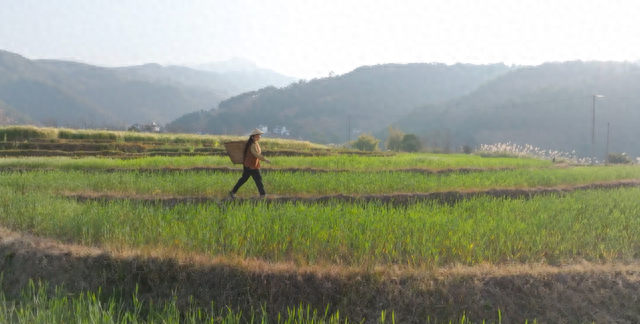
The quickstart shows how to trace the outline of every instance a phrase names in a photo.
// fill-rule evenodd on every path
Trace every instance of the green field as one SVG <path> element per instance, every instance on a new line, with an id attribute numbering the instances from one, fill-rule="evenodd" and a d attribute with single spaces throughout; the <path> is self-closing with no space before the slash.
<path id="1" fill-rule="evenodd" d="M 63 323 L 88 324 L 102 323 L 107 324 L 198 324 L 202 323 L 221 324 L 240 324 L 244 323 L 259 324 L 342 324 L 361 323 L 343 316 L 338 312 L 331 313 L 328 308 L 318 310 L 307 306 L 292 307 L 276 316 L 277 320 L 271 320 L 264 309 L 253 310 L 246 314 L 230 308 L 217 307 L 213 304 L 208 310 L 193 306 L 185 311 L 178 306 L 175 299 L 156 306 L 141 301 L 136 294 L 126 301 L 112 297 L 106 298 L 98 293 L 89 292 L 71 295 L 61 287 L 56 287 L 53 294 L 48 293 L 49 287 L 45 284 L 31 282 L 23 289 L 20 300 L 8 300 L 0 291 L 0 322 L 4 324 L 40 324 Z M 398 323 L 393 312 L 382 311 L 374 323 Z M 451 323 L 450 321 L 440 321 L 427 317 L 421 322 L 426 324 Z M 464 315 L 454 323 L 463 324 L 474 324 Z M 124 307 L 124 303 L 131 303 L 131 308 Z M 525 322 L 535 324 L 536 320 Z"/>
<path id="2" fill-rule="evenodd" d="M 429 169 L 474 168 L 524 168 L 553 167 L 551 161 L 526 158 L 484 158 L 473 155 L 410 154 L 409 153 L 386 156 L 374 156 L 343 155 L 308 157 L 273 157 L 271 165 L 264 165 L 264 169 L 295 168 L 312 168 L 332 170 L 391 170 L 416 168 Z M 80 159 L 65 157 L 9 157 L 0 159 L 0 168 L 51 168 L 65 170 L 101 170 L 115 168 L 129 169 L 142 168 L 162 168 L 229 167 L 242 168 L 238 165 L 233 165 L 227 156 L 199 156 L 169 157 L 157 156 L 132 159 L 117 159 L 89 157 Z"/>
<path id="3" fill-rule="evenodd" d="M 263 176 L 267 192 L 273 197 L 359 196 L 453 192 L 479 194 L 454 201 L 415 201 L 397 205 L 374 200 L 364 201 L 329 200 L 322 203 L 264 201 L 226 198 L 242 171 L 225 156 L 130 158 L 126 159 L 38 157 L 0 158 L 0 226 L 10 230 L 68 243 L 98 248 L 114 255 L 134 252 L 138 255 L 197 257 L 206 260 L 261 262 L 274 267 L 285 264 L 301 267 L 334 268 L 368 274 L 384 271 L 429 272 L 458 267 L 525 265 L 609 264 L 637 262 L 640 258 L 640 187 L 574 190 L 574 186 L 625 181 L 634 185 L 640 178 L 640 167 L 635 165 L 613 166 L 567 166 L 530 158 L 485 158 L 473 155 L 442 155 L 421 153 L 365 156 L 336 152 L 328 156 L 274 156 L 272 165 L 265 165 Z M 48 291 L 47 307 L 24 299 L 15 305 L 16 297 L 0 302 L 0 322 L 19 323 L 43 323 L 55 318 L 71 318 L 71 308 L 87 310 L 72 316 L 101 318 L 108 323 L 175 322 L 177 312 L 182 323 L 190 316 L 183 304 L 167 304 L 152 310 L 145 306 L 145 315 L 126 315 L 131 307 L 110 313 L 100 307 L 113 307 L 108 301 L 92 305 L 93 295 L 77 295 L 69 301 Z M 294 313 L 277 321 L 274 314 L 287 314 L 281 306 L 263 319 L 279 323 L 335 323 L 334 311 L 309 321 L 312 311 L 287 304 Z M 233 323 L 247 321 L 248 310 L 223 312 L 225 305 L 199 314 L 198 322 Z M 484 190 L 536 190 L 541 188 L 570 188 L 567 192 L 500 199 L 482 194 Z M 453 303 L 437 315 L 460 322 L 477 321 L 478 317 L 460 319 L 467 309 L 456 309 Z M 170 206 L 135 199 L 157 199 L 200 197 L 208 198 L 199 203 L 180 203 Z M 254 197 L 258 193 L 250 179 L 238 194 L 239 198 Z M 120 199 L 108 201 L 73 199 L 70 195 L 100 196 L 111 195 Z M 251 303 L 240 297 L 236 300 L 257 308 L 268 300 L 251 295 Z M 314 302 L 309 309 L 325 309 L 328 303 Z M 495 311 L 502 306 L 493 304 L 475 311 L 487 309 Z M 262 322 L 261 311 L 253 314 L 256 322 Z M 368 309 L 367 314 L 380 314 L 382 309 Z M 519 320 L 514 308 L 504 311 Z M 353 312 L 341 305 L 341 315 Z M 393 312 L 391 303 L 383 309 Z M 290 321 L 301 316 L 306 320 Z"/>
<path id="4" fill-rule="evenodd" d="M 496 188 L 528 188 L 579 185 L 597 182 L 640 179 L 640 168 L 633 166 L 620 166 L 616 167 L 584 167 L 556 169 L 528 169 L 470 173 L 456 172 L 437 175 L 408 172 L 349 172 L 327 173 L 291 172 L 280 171 L 265 173 L 263 177 L 268 194 L 279 196 L 309 196 L 339 194 L 360 195 L 437 192 L 457 190 L 476 190 Z M 59 194 L 65 193 L 135 195 L 225 197 L 240 176 L 241 172 L 138 172 L 132 171 L 120 172 L 46 171 L 34 171 L 30 172 L 2 172 L 2 186 L 32 192 Z M 241 197 L 257 195 L 255 186 L 251 180 L 237 193 Z"/>
<path id="5" fill-rule="evenodd" d="M 19 194 L 5 189 L 0 194 L 0 222 L 9 228 L 70 242 L 116 249 L 166 249 L 201 253 L 213 256 L 250 257 L 274 262 L 289 261 L 305 264 L 340 264 L 354 266 L 402 264 L 414 267 L 427 267 L 466 264 L 516 262 L 557 262 L 581 259 L 593 261 L 631 260 L 638 257 L 640 244 L 640 188 L 603 191 L 580 191 L 560 197 L 554 195 L 522 200 L 499 199 L 480 197 L 454 204 L 420 203 L 401 208 L 394 208 L 378 203 L 354 204 L 341 202 L 325 205 L 277 204 L 221 204 L 179 205 L 173 208 L 129 202 L 81 202 L 38 194 Z"/>

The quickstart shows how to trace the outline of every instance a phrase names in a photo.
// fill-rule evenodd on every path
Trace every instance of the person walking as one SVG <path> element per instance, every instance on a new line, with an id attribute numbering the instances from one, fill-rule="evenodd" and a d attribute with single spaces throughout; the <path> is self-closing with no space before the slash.
<path id="1" fill-rule="evenodd" d="M 243 173 L 241 177 L 233 188 L 229 193 L 230 198 L 235 198 L 235 195 L 242 185 L 251 177 L 252 177 L 259 191 L 260 197 L 264 197 L 266 194 L 262 181 L 260 170 L 260 162 L 263 161 L 268 164 L 272 163 L 261 154 L 261 150 L 258 144 L 261 138 L 261 136 L 264 132 L 256 128 L 250 133 L 250 136 L 245 146 L 244 150 Z"/>

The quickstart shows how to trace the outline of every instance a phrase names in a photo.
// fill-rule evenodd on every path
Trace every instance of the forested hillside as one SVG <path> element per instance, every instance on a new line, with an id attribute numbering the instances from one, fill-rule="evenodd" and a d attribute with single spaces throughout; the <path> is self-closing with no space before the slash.
<path id="1" fill-rule="evenodd" d="M 595 101 L 596 156 L 601 160 L 605 157 L 607 131 L 607 124 L 610 123 L 610 152 L 640 155 L 640 129 L 636 126 L 640 116 L 640 67 L 632 63 L 608 62 L 577 62 L 549 63 L 533 67 L 525 67 L 512 71 L 481 86 L 470 94 L 440 105 L 424 105 L 414 110 L 396 123 L 402 131 L 420 134 L 429 145 L 438 146 L 450 145 L 452 149 L 461 145 L 475 145 L 502 142 L 528 143 L 549 150 L 575 151 L 580 156 L 590 156 L 593 101 L 593 94 L 604 95 Z"/>
<path id="2" fill-rule="evenodd" d="M 173 65 L 164 67 L 158 64 L 146 64 L 144 65 L 116 68 L 117 71 L 128 79 L 143 81 L 157 82 L 172 85 L 185 85 L 191 87 L 209 89 L 214 91 L 226 98 L 246 92 L 256 90 L 268 86 L 272 86 L 281 87 L 286 86 L 298 80 L 295 78 L 286 76 L 267 69 L 263 69 L 256 67 L 250 70 L 230 71 L 219 72 L 206 70 L 207 66 L 203 65 L 200 69 Z"/>
<path id="3" fill-rule="evenodd" d="M 23 114 L 19 112 L 14 108 L 4 102 L 0 99 L 0 125 L 10 125 L 27 124 L 33 122 L 30 118 Z"/>
<path id="4" fill-rule="evenodd" d="M 312 80 L 308 82 L 300 81 L 283 88 L 268 87 L 257 91 L 248 92 L 221 102 L 218 109 L 205 112 L 195 112 L 181 117 L 167 126 L 169 130 L 177 131 L 202 132 L 216 134 L 241 134 L 260 124 L 266 125 L 272 128 L 277 125 L 291 129 L 291 136 L 323 143 L 344 143 L 348 137 L 348 123 L 351 119 L 351 129 L 357 132 L 373 132 L 386 127 L 391 122 L 405 115 L 414 107 L 428 103 L 440 103 L 466 94 L 475 89 L 480 85 L 508 71 L 509 67 L 502 64 L 486 65 L 476 65 L 458 64 L 454 65 L 417 63 L 404 65 L 394 64 L 361 67 L 344 75 Z"/>
<path id="5" fill-rule="evenodd" d="M 73 62 L 52 60 L 30 60 L 16 54 L 0 50 L 0 100 L 4 102 L 2 110 L 7 118 L 0 117 L 0 124 L 19 124 L 27 121 L 53 126 L 82 127 L 108 127 L 121 128 L 128 124 L 157 122 L 163 124 L 190 112 L 215 108 L 221 100 L 250 89 L 257 89 L 268 84 L 282 85 L 293 79 L 273 72 L 269 73 L 262 70 L 242 72 L 215 73 L 177 66 L 163 67 L 157 64 L 117 68 L 108 68 Z"/>

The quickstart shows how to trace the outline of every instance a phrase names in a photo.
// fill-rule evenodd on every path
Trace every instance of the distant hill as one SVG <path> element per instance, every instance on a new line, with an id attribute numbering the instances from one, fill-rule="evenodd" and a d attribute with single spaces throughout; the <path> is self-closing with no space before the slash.
<path id="1" fill-rule="evenodd" d="M 192 67 L 194 68 L 173 65 L 164 67 L 158 64 L 148 64 L 135 66 L 116 68 L 116 70 L 127 78 L 142 81 L 147 81 L 172 85 L 183 85 L 212 90 L 217 92 L 227 98 L 232 96 L 270 86 L 283 87 L 297 81 L 298 79 L 282 75 L 267 69 L 260 69 L 252 63 L 247 61 L 246 66 L 230 66 L 226 68 L 220 68 L 218 72 L 213 68 L 210 70 L 205 69 L 210 65 L 201 65 L 202 68 Z"/>
<path id="2" fill-rule="evenodd" d="M 610 152 L 625 152 L 636 156 L 640 155 L 640 128 L 636 125 L 640 119 L 640 66 L 629 62 L 576 62 L 549 63 L 533 67 L 523 67 L 509 72 L 479 87 L 468 95 L 441 104 L 422 105 L 396 122 L 403 131 L 416 133 L 422 136 L 430 146 L 444 146 L 447 141 L 450 146 L 489 144 L 508 141 L 520 144 L 529 144 L 548 150 L 575 151 L 580 156 L 591 156 L 591 126 L 594 94 L 603 94 L 604 98 L 598 98 L 595 105 L 596 131 L 596 154 L 601 161 L 605 155 L 607 123 L 610 123 Z"/>
<path id="3" fill-rule="evenodd" d="M 215 109 L 220 101 L 240 93 L 280 82 L 272 82 L 272 75 L 260 69 L 250 72 L 215 73 L 178 66 L 163 67 L 157 64 L 115 68 L 108 68 L 73 62 L 54 60 L 30 60 L 16 54 L 0 50 L 0 99 L 3 103 L 0 109 L 9 115 L 0 115 L 0 123 L 13 123 L 30 122 L 56 126 L 83 127 L 107 127 L 121 128 L 128 124 L 154 122 L 164 124 L 189 112 Z"/>
<path id="4" fill-rule="evenodd" d="M 362 67 L 344 75 L 312 80 L 308 82 L 302 80 L 283 88 L 269 87 L 235 96 L 220 103 L 219 109 L 206 112 L 197 112 L 185 115 L 167 125 L 168 129 L 176 131 L 193 131 L 217 134 L 241 134 L 262 123 L 272 128 L 277 125 L 289 128 L 293 137 L 300 137 L 321 143 L 346 142 L 348 134 L 348 121 L 351 116 L 351 130 L 369 132 L 376 131 L 407 114 L 414 107 L 428 103 L 440 103 L 467 94 L 482 84 L 508 71 L 509 67 L 502 64 L 486 65 L 473 65 L 463 64 L 449 65 L 433 63 L 414 64 L 391 64 Z"/>
<path id="5" fill-rule="evenodd" d="M 20 113 L 35 120 L 45 120 L 53 118 L 62 121 L 79 120 L 79 118 L 115 122 L 115 117 L 107 111 L 72 91 L 74 80 L 58 72 L 16 54 L 0 51 L 0 100 Z M 84 86 L 79 82 L 74 86 L 79 87 Z"/>
<path id="6" fill-rule="evenodd" d="M 21 113 L 14 108 L 4 102 L 0 100 L 0 125 L 4 126 L 9 125 L 17 125 L 33 123 L 33 121 L 27 116 Z"/>
<path id="7" fill-rule="evenodd" d="M 235 57 L 225 61 L 213 62 L 202 64 L 192 65 L 188 67 L 201 70 L 220 73 L 235 72 L 249 72 L 254 71 L 260 68 L 254 63 L 246 59 L 238 57 Z"/>
<path id="8" fill-rule="evenodd" d="M 105 68 L 80 63 L 50 60 L 29 60 L 19 55 L 0 50 L 0 100 L 36 122 L 48 121 L 59 126 L 88 127 L 114 126 L 126 124 L 155 122 L 165 123 L 187 112 L 215 107 L 219 101 L 228 96 L 210 89 L 200 88 L 181 83 L 155 82 L 139 77 L 134 77 L 115 68 Z"/>
<path id="9" fill-rule="evenodd" d="M 187 86 L 196 88 L 212 90 L 227 97 L 238 94 L 240 90 L 238 90 L 236 86 L 229 83 L 225 79 L 221 74 L 203 71 L 181 66 L 163 66 L 153 63 L 143 65 L 113 68 L 118 74 L 129 80 L 133 80 L 156 83 L 167 85 Z"/>
<path id="10" fill-rule="evenodd" d="M 189 66 L 194 69 L 216 73 L 221 78 L 232 87 L 227 90 L 235 95 L 245 92 L 255 90 L 269 86 L 280 87 L 284 87 L 300 79 L 283 75 L 269 69 L 260 68 L 254 63 L 248 60 L 241 58 L 233 58 L 225 61 L 202 64 Z"/>

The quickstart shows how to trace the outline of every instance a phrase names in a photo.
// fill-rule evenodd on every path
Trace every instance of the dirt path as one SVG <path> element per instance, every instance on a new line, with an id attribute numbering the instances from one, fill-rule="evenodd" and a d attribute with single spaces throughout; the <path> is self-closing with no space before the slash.
<path id="1" fill-rule="evenodd" d="M 330 312 L 340 310 L 341 316 L 358 321 L 364 318 L 368 323 L 375 322 L 382 310 L 395 310 L 396 323 L 423 323 L 428 316 L 439 320 L 458 319 L 463 313 L 474 322 L 483 319 L 497 321 L 499 308 L 503 323 L 524 323 L 525 319 L 536 319 L 541 323 L 591 322 L 602 323 L 640 323 L 640 263 L 599 265 L 583 263 L 560 267 L 541 265 L 515 265 L 464 267 L 419 270 L 396 267 L 369 269 L 352 269 L 333 266 L 321 267 L 297 267 L 291 264 L 271 264 L 253 260 L 238 260 L 232 261 L 201 256 L 184 256 L 180 259 L 143 255 L 135 252 L 111 253 L 95 248 L 64 244 L 51 240 L 18 233 L 0 227 L 0 270 L 4 275 L 2 291 L 9 297 L 16 296 L 30 279 L 45 280 L 52 286 L 62 284 L 71 292 L 101 289 L 105 292 L 117 291 L 122 296 L 132 296 L 137 285 L 141 300 L 153 299 L 156 303 L 169 300 L 175 292 L 180 307 L 186 307 L 191 295 L 197 304 L 208 309 L 213 301 L 217 305 L 231 305 L 247 312 L 265 305 L 270 315 L 286 311 L 287 307 L 309 304 L 320 311 L 330 304 Z"/>
<path id="2" fill-rule="evenodd" d="M 285 196 L 269 196 L 265 198 L 240 198 L 232 199 L 228 198 L 195 196 L 191 197 L 125 196 L 92 194 L 69 194 L 65 196 L 81 202 L 88 201 L 107 201 L 128 200 L 150 204 L 161 204 L 167 207 L 172 207 L 178 204 L 236 203 L 253 203 L 257 202 L 276 203 L 300 203 L 309 204 L 326 203 L 336 201 L 342 201 L 352 203 L 380 202 L 397 206 L 403 206 L 428 201 L 436 201 L 442 203 L 453 204 L 465 200 L 477 197 L 485 196 L 497 198 L 522 199 L 527 199 L 537 196 L 555 194 L 561 195 L 580 190 L 610 189 L 640 187 L 640 180 L 621 180 L 619 181 L 593 183 L 581 185 L 544 188 L 521 188 L 513 189 L 509 188 L 468 191 L 451 191 L 424 193 L 377 195 L 345 195 L 341 194 L 309 197 Z"/>

